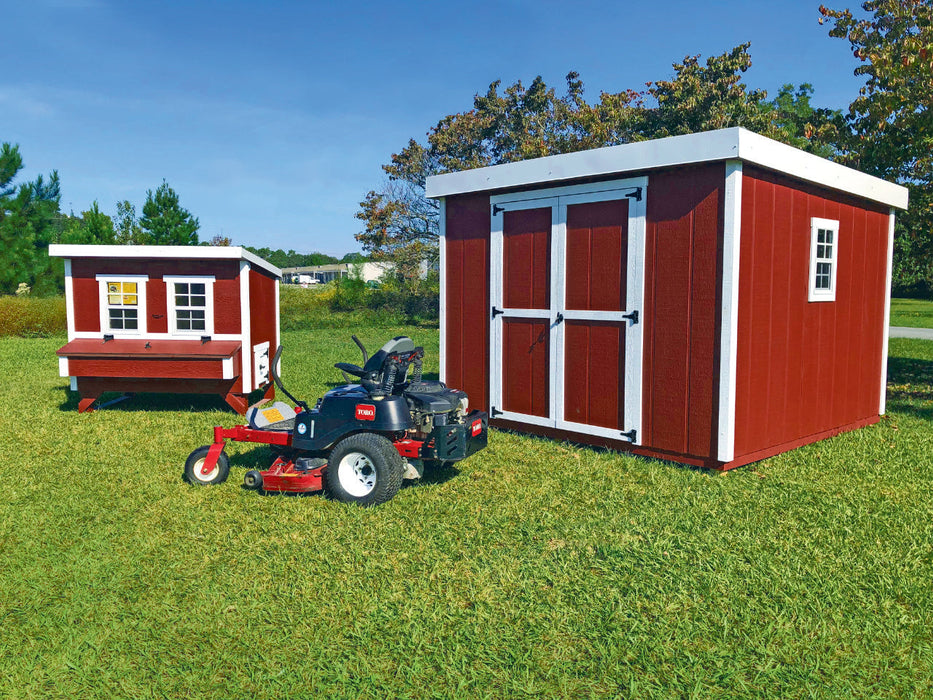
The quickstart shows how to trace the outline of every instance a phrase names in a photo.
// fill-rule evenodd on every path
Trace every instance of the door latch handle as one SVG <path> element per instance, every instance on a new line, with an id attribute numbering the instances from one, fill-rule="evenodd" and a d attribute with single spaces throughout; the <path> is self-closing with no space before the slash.
<path id="1" fill-rule="evenodd" d="M 504 314 L 504 311 L 494 306 L 492 308 L 492 317 L 493 319 L 498 315 Z"/>
<path id="2" fill-rule="evenodd" d="M 559 312 L 558 312 L 557 316 L 553 325 L 554 326 L 556 326 L 560 324 L 565 320 L 563 314 Z"/>

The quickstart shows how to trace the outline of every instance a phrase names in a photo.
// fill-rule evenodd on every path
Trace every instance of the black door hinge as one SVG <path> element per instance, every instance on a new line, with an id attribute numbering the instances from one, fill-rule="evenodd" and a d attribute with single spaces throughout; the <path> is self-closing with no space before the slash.
<path id="1" fill-rule="evenodd" d="M 626 438 L 632 443 L 635 443 L 637 434 L 637 431 L 634 429 L 626 432 L 622 432 L 621 435 Z"/>
<path id="2" fill-rule="evenodd" d="M 559 312 L 558 313 L 556 319 L 553 325 L 556 326 L 563 322 L 565 320 L 563 314 Z"/>
<path id="3" fill-rule="evenodd" d="M 103 337 L 103 342 L 106 343 L 109 341 L 113 341 L 114 339 L 114 335 L 112 334 L 104 334 Z"/>
<path id="4" fill-rule="evenodd" d="M 635 310 L 632 312 L 627 314 L 623 314 L 622 318 L 628 319 L 632 321 L 633 325 L 639 323 L 639 310 Z"/>
<path id="5" fill-rule="evenodd" d="M 626 194 L 626 197 L 634 198 L 637 202 L 642 200 L 642 187 L 638 187 Z"/>
<path id="6" fill-rule="evenodd" d="M 503 412 L 494 407 L 491 407 L 490 412 L 490 417 L 494 418 L 497 416 L 502 414 Z"/>
<path id="7" fill-rule="evenodd" d="M 501 206 L 494 204 L 492 206 L 492 215 L 494 216 L 501 212 L 505 212 L 505 208 Z"/>
<path id="8" fill-rule="evenodd" d="M 492 314 L 491 314 L 493 319 L 498 315 L 504 314 L 504 311 L 497 308 L 497 307 L 493 306 L 492 309 Z"/>

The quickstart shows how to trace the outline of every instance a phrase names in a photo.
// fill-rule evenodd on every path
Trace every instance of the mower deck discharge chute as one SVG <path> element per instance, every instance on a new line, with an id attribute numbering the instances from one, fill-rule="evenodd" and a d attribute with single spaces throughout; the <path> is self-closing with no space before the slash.
<path id="1" fill-rule="evenodd" d="M 410 337 L 395 337 L 370 357 L 359 339 L 352 337 L 363 353 L 363 367 L 343 362 L 335 364 L 349 383 L 329 390 L 312 409 L 286 391 L 276 371 L 282 348 L 278 347 L 269 371 L 276 385 L 297 407 L 278 401 L 269 406 L 261 402 L 246 411 L 248 425 L 229 428 L 215 427 L 213 444 L 194 449 L 185 464 L 185 477 L 192 484 L 208 485 L 222 483 L 229 474 L 229 462 L 224 450 L 226 440 L 269 444 L 277 456 L 271 466 L 263 471 L 250 470 L 244 477 L 244 487 L 269 492 L 308 492 L 325 490 L 336 500 L 374 506 L 393 498 L 404 479 L 421 477 L 426 466 L 459 461 L 487 446 L 488 416 L 484 411 L 469 411 L 467 394 L 438 382 L 422 380 L 423 347 L 416 347 Z"/>

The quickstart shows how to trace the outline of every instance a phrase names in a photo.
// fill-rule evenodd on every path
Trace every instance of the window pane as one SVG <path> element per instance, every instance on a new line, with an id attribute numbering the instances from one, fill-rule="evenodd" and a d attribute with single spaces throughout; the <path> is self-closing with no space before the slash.
<path id="1" fill-rule="evenodd" d="M 174 285 L 176 294 L 188 294 L 188 283 L 175 283 Z"/>
<path id="2" fill-rule="evenodd" d="M 189 306 L 189 296 L 182 296 L 176 295 L 175 299 L 175 303 L 176 307 L 184 307 Z"/>
<path id="3" fill-rule="evenodd" d="M 191 318 L 191 312 L 186 310 L 178 310 L 177 313 L 177 318 L 182 319 L 186 319 L 186 320 Z"/>
<path id="4" fill-rule="evenodd" d="M 205 283 L 191 283 L 191 294 L 196 294 L 205 295 Z"/>
<path id="5" fill-rule="evenodd" d="M 190 297 L 191 301 L 191 306 L 206 306 L 206 296 L 194 296 L 194 295 Z"/>
<path id="6" fill-rule="evenodd" d="M 823 229 L 818 229 L 817 236 L 817 242 L 820 243 L 824 243 L 826 239 L 825 240 L 826 231 Z"/>
<path id="7" fill-rule="evenodd" d="M 120 293 L 121 289 L 119 283 L 110 282 L 108 285 L 108 293 L 114 294 L 116 293 Z"/>
<path id="8" fill-rule="evenodd" d="M 191 326 L 190 321 L 179 318 L 177 322 L 177 330 L 190 330 Z"/>
<path id="9" fill-rule="evenodd" d="M 831 230 L 827 230 L 826 233 L 826 242 L 829 243 L 833 243 L 833 231 Z"/>
<path id="10" fill-rule="evenodd" d="M 124 295 L 124 305 L 135 306 L 137 305 L 138 297 L 135 295 Z"/>
<path id="11" fill-rule="evenodd" d="M 125 329 L 135 330 L 138 328 L 137 319 L 133 319 L 127 318 L 125 321 Z"/>
<path id="12" fill-rule="evenodd" d="M 124 282 L 122 285 L 124 293 L 135 294 L 137 293 L 137 283 L 128 282 Z"/>
<path id="13" fill-rule="evenodd" d="M 118 294 L 108 294 L 108 304 L 113 306 L 117 306 L 121 304 L 122 295 Z"/>
<path id="14" fill-rule="evenodd" d="M 193 330 L 205 330 L 205 320 L 192 320 L 191 325 Z"/>
<path id="15" fill-rule="evenodd" d="M 826 246 L 824 245 L 818 245 L 817 248 L 817 258 L 824 258 L 826 257 L 825 252 Z"/>

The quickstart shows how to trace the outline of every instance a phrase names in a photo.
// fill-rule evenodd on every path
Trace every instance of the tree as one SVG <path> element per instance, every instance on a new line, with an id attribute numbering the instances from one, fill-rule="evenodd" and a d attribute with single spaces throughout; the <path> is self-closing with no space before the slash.
<path id="1" fill-rule="evenodd" d="M 63 285 L 63 274 L 52 264 L 47 254 L 48 245 L 55 240 L 58 234 L 60 183 L 57 171 L 53 171 L 47 180 L 41 175 L 32 182 L 13 184 L 24 164 L 17 145 L 5 143 L 0 146 L 0 293 L 14 293 L 21 283 L 28 284 L 37 295 L 53 292 Z"/>
<path id="2" fill-rule="evenodd" d="M 100 211 L 96 199 L 89 210 L 82 212 L 81 217 L 68 217 L 68 223 L 60 238 L 62 243 L 93 244 L 113 244 L 115 240 L 115 232 L 113 222 L 110 217 Z"/>
<path id="3" fill-rule="evenodd" d="M 433 266 L 437 260 L 438 205 L 424 196 L 425 178 L 434 174 L 659 137 L 734 126 L 744 126 L 783 141 L 828 155 L 835 152 L 834 136 L 840 114 L 813 108 L 809 102 L 812 86 L 785 86 L 776 100 L 768 103 L 766 91 L 749 91 L 740 76 L 752 65 L 747 42 L 701 64 L 698 56 L 689 56 L 675 66 L 673 79 L 648 83 L 645 91 L 626 90 L 616 93 L 601 92 L 598 102 L 590 106 L 584 98 L 584 86 L 577 72 L 566 75 L 566 92 L 560 96 L 538 76 L 526 89 L 520 80 L 500 93 L 500 81 L 492 82 L 485 94 L 474 96 L 473 109 L 444 117 L 429 131 L 426 146 L 413 139 L 382 168 L 388 179 L 381 189 L 367 193 L 356 215 L 365 228 L 355 237 L 375 259 L 393 260 L 406 277 L 413 279 L 425 259 Z"/>
<path id="4" fill-rule="evenodd" d="M 143 214 L 139 221 L 139 225 L 142 232 L 142 242 L 157 245 L 198 245 L 198 237 L 199 221 L 180 205 L 178 196 L 164 179 L 154 194 L 151 189 L 147 191 L 147 198 L 142 210 Z"/>
<path id="5" fill-rule="evenodd" d="M 142 233 L 137 219 L 135 206 L 127 200 L 124 200 L 116 203 L 116 215 L 113 220 L 115 232 L 115 243 L 120 244 L 138 244 L 142 242 Z"/>
<path id="6" fill-rule="evenodd" d="M 865 78 L 865 84 L 849 107 L 847 118 L 852 134 L 846 154 L 848 162 L 876 176 L 897 181 L 910 189 L 910 209 L 898 217 L 895 248 L 894 283 L 899 290 L 933 292 L 933 103 L 933 4 L 928 0 L 871 0 L 860 5 L 868 16 L 856 17 L 850 9 L 835 10 L 820 6 L 820 23 L 830 22 L 829 36 L 847 40 L 855 58 L 860 62 L 853 73 Z"/>

